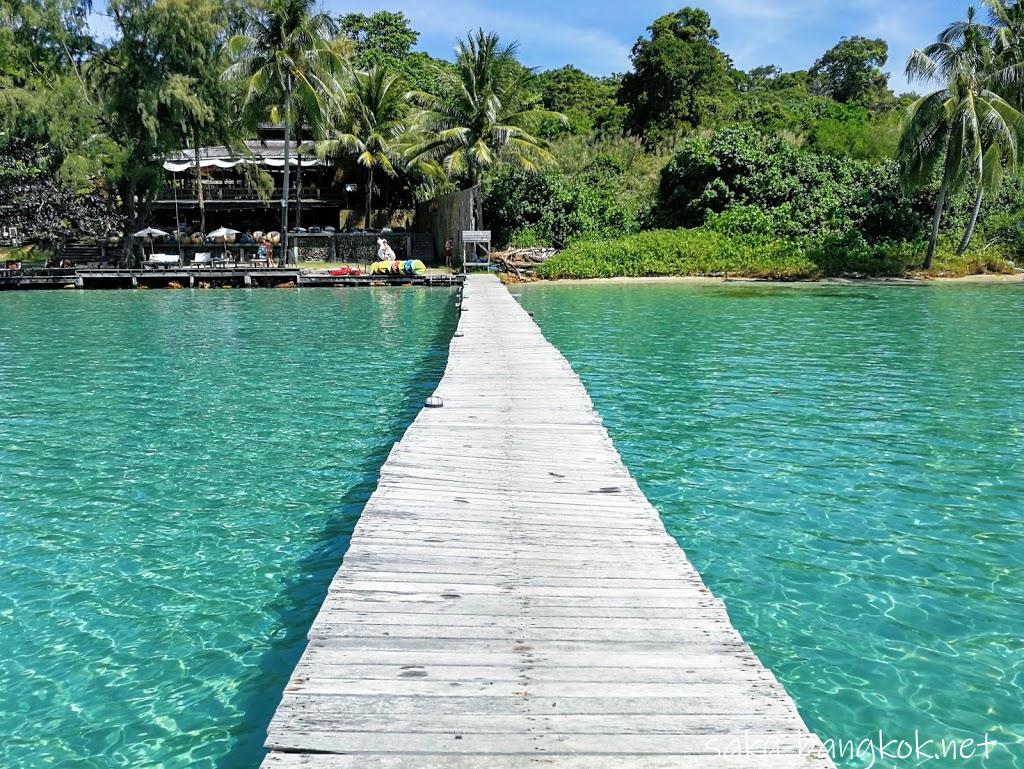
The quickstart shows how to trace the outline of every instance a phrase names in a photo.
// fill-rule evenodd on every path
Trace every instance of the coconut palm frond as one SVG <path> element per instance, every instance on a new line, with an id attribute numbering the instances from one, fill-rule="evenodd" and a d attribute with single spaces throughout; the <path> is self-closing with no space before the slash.
<path id="1" fill-rule="evenodd" d="M 499 162 L 509 161 L 534 170 L 554 162 L 552 155 L 542 152 L 547 143 L 532 133 L 546 120 L 566 121 L 565 115 L 534 107 L 533 73 L 516 62 L 517 43 L 504 44 L 497 35 L 477 30 L 455 44 L 455 68 L 439 78 L 445 87 L 437 93 L 409 92 L 407 100 L 420 109 L 414 120 L 417 130 L 431 139 L 412 144 L 406 153 L 411 163 L 437 160 L 450 175 L 464 175 L 471 186 L 477 185 L 484 170 Z"/>

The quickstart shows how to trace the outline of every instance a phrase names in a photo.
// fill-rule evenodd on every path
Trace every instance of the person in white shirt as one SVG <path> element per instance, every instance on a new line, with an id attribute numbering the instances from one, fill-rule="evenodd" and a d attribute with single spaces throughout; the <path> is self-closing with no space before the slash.
<path id="1" fill-rule="evenodd" d="M 385 238 L 378 238 L 377 242 L 378 246 L 377 255 L 378 261 L 392 261 L 397 258 L 393 250 L 388 242 Z"/>

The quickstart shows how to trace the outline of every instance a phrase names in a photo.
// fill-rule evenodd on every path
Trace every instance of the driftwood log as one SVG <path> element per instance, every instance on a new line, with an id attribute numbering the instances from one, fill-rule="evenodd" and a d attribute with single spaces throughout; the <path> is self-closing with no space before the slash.
<path id="1" fill-rule="evenodd" d="M 492 260 L 496 262 L 502 270 L 520 277 L 528 277 L 532 275 L 537 265 L 545 261 L 559 251 L 553 248 L 519 248 L 491 253 Z"/>

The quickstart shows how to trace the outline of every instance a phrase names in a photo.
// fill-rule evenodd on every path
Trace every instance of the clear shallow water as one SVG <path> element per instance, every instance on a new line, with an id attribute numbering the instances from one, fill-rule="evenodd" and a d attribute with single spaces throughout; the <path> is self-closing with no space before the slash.
<path id="1" fill-rule="evenodd" d="M 920 738 L 925 755 L 934 754 L 940 739 L 981 741 L 986 733 L 1001 744 L 985 759 L 884 759 L 862 745 L 860 758 L 836 758 L 840 766 L 1024 768 L 1024 296 L 1021 286 L 704 286 L 661 284 L 524 286 L 515 292 L 581 375 L 622 456 L 713 591 L 725 600 L 735 624 L 794 697 L 809 726 L 824 738 L 861 740 L 883 731 L 885 740 Z"/>
<path id="2" fill-rule="evenodd" d="M 454 315 L 447 290 L 376 290 L 89 292 L 0 294 L 0 736 L 0 767 L 257 767 L 265 730 L 359 512 L 375 484 L 377 469 L 443 371 Z"/>

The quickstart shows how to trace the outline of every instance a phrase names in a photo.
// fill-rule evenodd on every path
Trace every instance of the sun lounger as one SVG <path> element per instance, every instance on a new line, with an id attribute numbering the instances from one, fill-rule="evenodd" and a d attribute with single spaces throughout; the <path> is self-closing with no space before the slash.
<path id="1" fill-rule="evenodd" d="M 147 265 L 156 266 L 165 266 L 163 267 L 179 264 L 179 256 L 175 254 L 169 254 L 155 253 L 150 255 L 146 262 Z"/>

